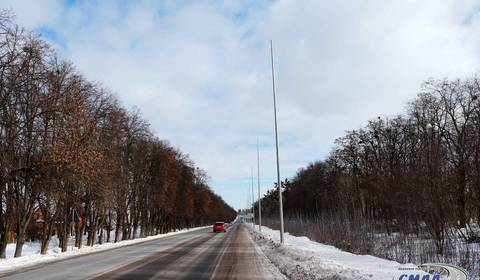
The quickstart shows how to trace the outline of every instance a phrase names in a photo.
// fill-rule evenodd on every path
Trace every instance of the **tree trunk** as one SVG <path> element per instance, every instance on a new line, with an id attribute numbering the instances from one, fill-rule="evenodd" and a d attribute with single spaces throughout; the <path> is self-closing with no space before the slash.
<path id="1" fill-rule="evenodd" d="M 457 174 L 458 186 L 457 203 L 458 211 L 459 227 L 461 228 L 465 228 L 467 223 L 466 206 L 466 172 L 463 163 L 462 166 L 459 170 Z"/>
<path id="2" fill-rule="evenodd" d="M 117 212 L 117 219 L 115 227 L 115 239 L 114 241 L 115 243 L 119 241 L 120 239 L 120 232 L 122 225 L 121 225 L 123 218 L 122 220 L 121 214 L 120 216 Z"/>
<path id="3" fill-rule="evenodd" d="M 68 243 L 69 236 L 68 236 L 67 219 L 65 219 L 63 225 L 61 225 L 61 228 L 58 236 L 60 241 L 59 243 L 62 252 L 66 252 L 67 251 Z"/>
<path id="4" fill-rule="evenodd" d="M 6 257 L 6 252 L 7 242 L 8 234 L 9 230 L 5 230 L 0 233 L 0 259 L 5 259 Z"/>
<path id="5" fill-rule="evenodd" d="M 45 223 L 42 236 L 41 249 L 41 254 L 43 255 L 47 253 L 48 247 L 51 240 L 51 238 L 53 230 L 53 223 L 51 222 L 47 223 Z"/>
<path id="6" fill-rule="evenodd" d="M 104 230 L 102 227 L 100 230 L 99 239 L 98 237 L 98 242 L 100 245 L 103 244 L 103 240 Z"/>
<path id="7" fill-rule="evenodd" d="M 81 222 L 77 222 L 75 226 L 75 247 L 76 247 L 80 249 L 82 246 L 82 242 L 84 227 L 84 222 L 80 223 Z"/>
<path id="8" fill-rule="evenodd" d="M 3 193 L 0 193 L 0 259 L 2 259 L 6 258 L 6 248 L 8 235 L 9 231 L 9 228 L 4 215 L 3 210 Z"/>
<path id="9" fill-rule="evenodd" d="M 110 235 L 112 227 L 112 218 L 111 211 L 109 211 L 108 213 L 108 217 L 107 234 L 107 238 L 106 242 L 109 243 L 110 241 Z"/>
<path id="10" fill-rule="evenodd" d="M 137 238 L 138 224 L 139 223 L 134 223 L 133 228 L 131 235 L 131 239 L 133 239 Z"/>
<path id="11" fill-rule="evenodd" d="M 130 224 L 128 220 L 127 219 L 129 218 L 125 218 L 123 223 L 122 224 L 122 240 L 128 240 L 130 237 Z"/>
<path id="12" fill-rule="evenodd" d="M 88 246 L 94 246 L 96 242 L 96 238 L 97 226 L 96 218 L 94 216 L 90 222 L 90 227 L 88 233 Z M 92 215 L 94 215 L 93 213 Z"/>
<path id="13" fill-rule="evenodd" d="M 15 258 L 20 257 L 21 257 L 25 240 L 25 229 L 22 227 L 21 227 L 18 232 L 17 240 L 16 245 L 14 256 Z"/>

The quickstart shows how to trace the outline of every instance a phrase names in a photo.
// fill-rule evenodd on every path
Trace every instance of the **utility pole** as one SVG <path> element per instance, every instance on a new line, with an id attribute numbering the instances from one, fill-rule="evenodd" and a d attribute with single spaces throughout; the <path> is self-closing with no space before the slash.
<path id="1" fill-rule="evenodd" d="M 260 233 L 261 231 L 261 206 L 260 181 L 260 169 L 259 150 L 259 140 L 257 136 L 257 178 L 258 196 L 258 214 L 259 228 Z"/>
<path id="2" fill-rule="evenodd" d="M 280 227 L 280 241 L 283 245 L 284 239 L 284 227 L 283 212 L 282 193 L 282 189 L 280 176 L 279 157 L 279 147 L 278 132 L 277 119 L 276 100 L 275 83 L 274 64 L 273 47 L 273 43 L 270 39 L 271 60 L 272 82 L 273 99 L 274 111 L 275 133 L 276 147 L 276 154 L 277 176 L 277 181 L 279 200 Z"/>

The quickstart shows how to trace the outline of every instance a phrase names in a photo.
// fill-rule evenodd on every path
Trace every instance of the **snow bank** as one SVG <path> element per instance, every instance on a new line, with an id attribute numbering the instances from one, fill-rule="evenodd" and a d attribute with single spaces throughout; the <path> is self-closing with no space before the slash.
<path id="1" fill-rule="evenodd" d="M 115 243 L 109 243 L 97 244 L 91 247 L 89 246 L 85 246 L 80 249 L 71 246 L 71 242 L 74 242 L 74 238 L 70 238 L 67 251 L 62 253 L 60 248 L 58 248 L 58 243 L 56 238 L 52 238 L 52 240 L 46 255 L 40 255 L 40 242 L 28 242 L 24 245 L 22 257 L 16 258 L 11 258 L 15 249 L 15 244 L 9 244 L 7 247 L 7 259 L 0 260 L 0 275 L 20 269 L 35 266 L 41 264 L 62 260 L 76 256 L 83 255 L 95 252 L 99 252 L 111 249 L 129 245 L 179 234 L 190 231 L 206 228 L 210 228 L 212 226 L 204 226 L 176 231 L 143 238 L 139 238 L 132 240 L 126 240 Z"/>
<path id="2" fill-rule="evenodd" d="M 258 227 L 251 231 L 254 239 L 269 259 L 273 263 L 280 269 L 280 271 L 292 279 L 357 279 L 390 280 L 399 273 L 399 268 L 404 265 L 391 261 L 368 255 L 357 255 L 340 250 L 332 246 L 322 244 L 311 240 L 306 237 L 298 237 L 285 233 L 284 238 L 284 244 L 280 246 L 279 237 L 279 231 L 270 229 L 266 227 L 262 227 L 262 232 L 258 233 Z"/>

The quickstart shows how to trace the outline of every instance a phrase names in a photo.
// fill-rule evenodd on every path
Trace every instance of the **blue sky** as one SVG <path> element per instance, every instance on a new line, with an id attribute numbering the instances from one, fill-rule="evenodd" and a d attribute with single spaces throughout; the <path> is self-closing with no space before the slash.
<path id="1" fill-rule="evenodd" d="M 126 107 L 138 107 L 159 137 L 168 140 L 190 155 L 193 160 L 210 174 L 212 188 L 235 208 L 245 207 L 251 170 L 256 164 L 256 138 L 260 138 L 261 154 L 262 193 L 271 187 L 275 177 L 275 161 L 269 53 L 269 39 L 275 42 L 282 177 L 292 177 L 298 169 L 312 161 L 325 158 L 333 147 L 334 139 L 343 135 L 344 131 L 358 128 L 377 116 L 393 116 L 403 112 L 406 103 L 416 95 L 422 82 L 428 78 L 463 77 L 478 73 L 480 49 L 480 26 L 479 7 L 476 1 L 438 0 L 413 1 L 355 0 L 325 1 L 291 0 L 263 1 L 248 0 L 244 1 L 123 1 L 0 0 L 0 8 L 11 8 L 17 16 L 17 22 L 38 33 L 53 45 L 61 56 L 73 62 L 89 79 L 98 81 L 112 90 Z"/>

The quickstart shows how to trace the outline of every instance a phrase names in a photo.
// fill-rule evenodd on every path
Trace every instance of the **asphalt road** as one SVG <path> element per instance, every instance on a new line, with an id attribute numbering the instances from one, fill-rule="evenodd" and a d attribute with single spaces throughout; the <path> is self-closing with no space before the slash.
<path id="1" fill-rule="evenodd" d="M 241 224 L 234 224 L 227 233 L 214 233 L 209 229 L 194 231 L 102 252 L 69 259 L 9 275 L 1 279 L 21 280 L 66 279 L 283 279 L 282 275 L 270 265 L 250 238 L 245 225 Z"/>

